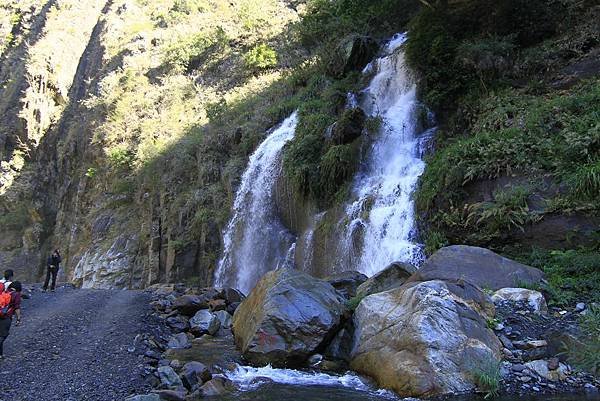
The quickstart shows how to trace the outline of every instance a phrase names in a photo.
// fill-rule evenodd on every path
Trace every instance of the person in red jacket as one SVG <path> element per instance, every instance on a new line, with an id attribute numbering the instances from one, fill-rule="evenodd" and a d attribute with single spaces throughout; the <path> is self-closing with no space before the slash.
<path id="1" fill-rule="evenodd" d="M 11 328 L 13 315 L 16 316 L 16 326 L 20 325 L 21 321 L 21 296 L 22 286 L 19 281 L 14 281 L 9 286 L 7 290 L 11 297 L 8 311 L 5 317 L 0 319 L 0 359 L 4 358 L 3 346 L 4 342 L 8 336 Z"/>

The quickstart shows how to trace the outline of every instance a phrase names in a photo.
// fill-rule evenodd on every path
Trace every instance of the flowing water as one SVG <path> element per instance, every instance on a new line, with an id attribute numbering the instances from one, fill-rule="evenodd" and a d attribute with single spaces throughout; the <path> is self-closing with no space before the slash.
<path id="1" fill-rule="evenodd" d="M 416 82 L 405 61 L 404 53 L 401 47 L 407 37 L 398 33 L 385 47 L 383 55 L 368 66 L 364 72 L 374 74 L 369 86 L 361 94 L 358 103 L 369 116 L 378 118 L 382 124 L 366 153 L 366 159 L 354 182 L 353 189 L 354 201 L 345 209 L 348 223 L 342 241 L 342 252 L 350 256 L 349 264 L 355 269 L 369 275 L 376 273 L 395 261 L 419 262 L 421 255 L 420 247 L 414 241 L 415 228 L 414 207 L 412 193 L 423 170 L 422 149 L 434 130 L 425 131 L 420 120 L 420 113 L 423 109 L 416 97 Z"/>
<path id="2" fill-rule="evenodd" d="M 247 294 L 262 275 L 271 270 L 278 268 L 290 258 L 289 253 L 293 251 L 294 236 L 284 227 L 277 215 L 274 198 L 274 189 L 277 178 L 281 171 L 281 154 L 284 145 L 293 138 L 298 119 L 297 113 L 293 113 L 265 139 L 250 158 L 248 166 L 242 177 L 241 182 L 234 201 L 232 217 L 223 235 L 224 247 L 223 255 L 219 262 L 215 276 L 215 286 L 220 287 L 235 287 Z"/>

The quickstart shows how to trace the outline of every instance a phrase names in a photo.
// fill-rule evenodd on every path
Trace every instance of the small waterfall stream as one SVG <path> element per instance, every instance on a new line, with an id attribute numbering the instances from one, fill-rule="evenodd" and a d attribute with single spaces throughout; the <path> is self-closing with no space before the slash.
<path id="1" fill-rule="evenodd" d="M 404 33 L 393 36 L 384 49 L 383 54 L 365 69 L 365 73 L 372 73 L 373 77 L 369 85 L 361 94 L 357 104 L 370 116 L 378 118 L 382 125 L 366 152 L 366 159 L 354 181 L 353 188 L 354 201 L 347 206 L 345 220 L 349 222 L 341 239 L 341 250 L 351 259 L 347 262 L 355 269 L 370 276 L 385 268 L 390 262 L 399 261 L 418 262 L 421 257 L 420 247 L 414 242 L 415 220 L 412 193 L 424 168 L 421 149 L 423 145 L 421 138 L 423 129 L 419 122 L 419 111 L 423 110 L 416 97 L 416 82 L 405 61 L 404 53 L 401 48 L 406 39 Z"/>
<path id="2" fill-rule="evenodd" d="M 274 199 L 274 188 L 276 180 L 281 171 L 281 154 L 284 145 L 293 138 L 298 120 L 296 112 L 285 120 L 267 137 L 250 158 L 247 168 L 243 175 L 234 201 L 232 217 L 223 235 L 224 249 L 215 274 L 215 286 L 220 287 L 235 287 L 247 294 L 263 274 L 280 266 L 290 260 L 289 252 L 293 252 L 294 237 L 283 225 L 277 215 Z"/>

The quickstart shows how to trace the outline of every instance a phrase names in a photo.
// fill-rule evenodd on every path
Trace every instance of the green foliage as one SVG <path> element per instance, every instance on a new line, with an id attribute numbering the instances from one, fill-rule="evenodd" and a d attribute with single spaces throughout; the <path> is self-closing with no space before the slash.
<path id="1" fill-rule="evenodd" d="M 550 296 L 550 304 L 564 306 L 580 300 L 592 302 L 600 302 L 600 254 L 595 250 L 577 250 L 573 249 L 564 251 L 559 250 L 551 251 L 537 249 L 524 259 L 524 262 L 541 269 L 545 272 L 548 283 L 547 290 Z"/>
<path id="2" fill-rule="evenodd" d="M 86 170 L 85 176 L 89 178 L 93 178 L 95 177 L 97 173 L 97 169 L 92 167 L 91 167 Z"/>
<path id="3" fill-rule="evenodd" d="M 484 399 L 497 396 L 501 377 L 500 369 L 501 365 L 500 361 L 491 358 L 481 361 L 477 366 L 473 367 L 472 374 L 476 384 L 480 390 L 486 393 Z"/>
<path id="4" fill-rule="evenodd" d="M 469 218 L 475 220 L 475 225 L 479 226 L 490 235 L 498 235 L 503 231 L 515 228 L 523 230 L 524 225 L 533 222 L 537 220 L 537 216 L 531 214 L 527 202 L 527 198 L 530 192 L 529 190 L 523 187 L 513 187 L 507 190 L 497 191 L 492 202 L 482 202 L 470 206 L 470 214 Z"/>
<path id="5" fill-rule="evenodd" d="M 344 145 L 331 146 L 321 159 L 320 163 L 321 187 L 325 193 L 322 197 L 326 198 L 335 194 L 343 184 L 352 178 L 358 166 L 359 155 L 358 146 L 355 144 L 348 144 Z"/>
<path id="6" fill-rule="evenodd" d="M 479 117 L 472 123 L 472 136 L 457 138 L 430 158 L 425 172 L 421 180 L 421 189 L 417 198 L 417 206 L 424 210 L 431 208 L 437 198 L 449 200 L 456 196 L 458 189 L 468 183 L 480 179 L 490 179 L 522 173 L 533 174 L 544 171 L 552 173 L 559 179 L 563 178 L 571 184 L 573 196 L 587 199 L 589 194 L 593 194 L 598 185 L 597 164 L 599 160 L 600 138 L 598 120 L 600 116 L 600 80 L 592 80 L 573 89 L 569 92 L 556 94 L 550 97 L 533 96 L 513 91 L 505 91 L 482 100 L 477 110 Z"/>
<path id="7" fill-rule="evenodd" d="M 311 46 L 318 46 L 327 45 L 330 41 L 335 41 L 349 33 L 374 34 L 387 36 L 402 30 L 404 26 L 419 7 L 419 2 L 403 0 L 383 0 L 379 1 L 359 0 L 308 0 L 305 15 L 298 24 L 297 29 L 304 44 Z"/>
<path id="8" fill-rule="evenodd" d="M 570 361 L 579 368 L 595 375 L 600 375 L 600 306 L 595 305 L 591 305 L 585 315 L 580 318 L 580 326 L 584 334 L 581 344 L 574 348 L 569 350 Z"/>
<path id="9" fill-rule="evenodd" d="M 217 46 L 225 44 L 227 40 L 227 36 L 222 28 L 218 28 L 213 32 L 209 33 L 203 32 L 196 33 L 183 38 L 170 45 L 165 51 L 163 59 L 163 63 L 169 68 L 173 69 L 177 72 L 185 72 L 189 73 L 200 65 L 206 51 L 213 46 Z"/>
<path id="10" fill-rule="evenodd" d="M 426 255 L 431 255 L 443 247 L 449 245 L 449 241 L 443 233 L 434 230 L 427 233 L 425 240 L 425 248 L 424 250 Z"/>
<path id="11" fill-rule="evenodd" d="M 349 299 L 346 304 L 347 309 L 354 312 L 360 303 L 365 297 L 364 295 L 360 296 L 355 296 Z"/>
<path id="12" fill-rule="evenodd" d="M 119 168 L 130 168 L 133 164 L 135 156 L 130 150 L 117 147 L 109 150 L 108 155 L 108 159 L 112 166 Z"/>
<path id="13" fill-rule="evenodd" d="M 250 50 L 244 57 L 245 62 L 247 67 L 252 70 L 256 71 L 263 70 L 277 66 L 277 54 L 275 50 L 271 47 L 266 44 L 259 44 Z"/>

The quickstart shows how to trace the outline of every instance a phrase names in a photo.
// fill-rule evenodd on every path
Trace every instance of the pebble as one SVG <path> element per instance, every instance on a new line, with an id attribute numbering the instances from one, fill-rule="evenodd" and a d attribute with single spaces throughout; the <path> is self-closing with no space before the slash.
<path id="1" fill-rule="evenodd" d="M 521 372 L 526 369 L 526 366 L 522 364 L 516 364 L 512 365 L 511 369 L 516 372 Z"/>
<path id="2" fill-rule="evenodd" d="M 581 302 L 582 303 L 577 303 L 575 308 L 575 312 L 581 312 L 585 310 L 586 308 L 586 304 Z"/>
<path id="3" fill-rule="evenodd" d="M 541 389 L 535 386 L 533 386 L 532 389 L 533 391 L 537 392 L 541 391 L 539 390 Z"/>
<path id="4" fill-rule="evenodd" d="M 528 376 L 522 376 L 518 379 L 521 381 L 525 383 L 526 383 L 532 380 L 532 378 Z"/>

